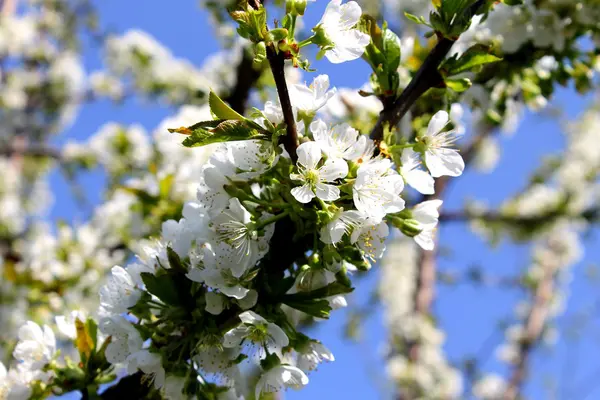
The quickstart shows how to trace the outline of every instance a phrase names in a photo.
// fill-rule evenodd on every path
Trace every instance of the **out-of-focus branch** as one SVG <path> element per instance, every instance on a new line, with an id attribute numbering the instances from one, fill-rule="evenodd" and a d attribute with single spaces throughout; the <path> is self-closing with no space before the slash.
<path id="1" fill-rule="evenodd" d="M 439 271 L 437 274 L 437 281 L 441 283 L 452 284 L 471 284 L 475 286 L 494 287 L 501 287 L 517 289 L 523 287 L 522 278 L 519 276 L 498 276 L 485 273 L 479 267 L 473 267 L 464 272 L 448 271 Z"/>
<path id="2" fill-rule="evenodd" d="M 1 11 L 0 9 L 0 14 L 3 16 L 8 16 L 14 14 L 16 10 L 18 0 L 2 0 L 0 3 Z"/>
<path id="3" fill-rule="evenodd" d="M 242 58 L 236 70 L 236 83 L 230 94 L 225 100 L 234 110 L 242 115 L 247 108 L 247 104 L 251 90 L 261 76 L 262 70 L 260 69 L 256 69 L 253 64 L 253 58 L 249 52 L 245 47 L 242 51 Z"/>
<path id="4" fill-rule="evenodd" d="M 415 292 L 415 313 L 422 315 L 428 315 L 435 296 L 435 286 L 437 278 L 436 253 L 433 251 L 421 251 L 418 268 Z M 493 131 L 487 128 L 481 129 L 464 148 L 463 157 L 466 167 L 473 161 L 477 148 L 485 136 L 489 135 Z M 444 194 L 448 187 L 449 181 L 448 177 L 441 177 L 436 180 L 435 185 L 435 195 L 430 196 L 426 196 L 420 200 L 442 199 Z M 417 362 L 419 354 L 419 343 L 409 343 L 407 347 L 407 357 L 412 362 Z M 409 400 L 414 398 L 408 387 L 407 390 L 401 391 L 398 396 L 398 400 Z"/>
<path id="5" fill-rule="evenodd" d="M 552 210 L 535 215 L 530 215 L 524 216 L 503 214 L 497 211 L 488 211 L 480 213 L 464 211 L 447 211 L 440 213 L 439 222 L 467 222 L 475 220 L 482 220 L 488 222 L 498 222 L 513 225 L 531 225 L 541 223 L 545 223 L 551 220 L 564 216 L 574 218 L 579 218 L 591 221 L 597 220 L 600 214 L 600 207 L 591 207 L 575 214 L 562 211 Z"/>
<path id="6" fill-rule="evenodd" d="M 525 323 L 524 335 L 519 344 L 516 363 L 503 398 L 506 400 L 514 400 L 519 398 L 522 385 L 526 377 L 528 361 L 532 350 L 542 334 L 548 315 L 549 304 L 551 300 L 554 287 L 554 279 L 555 269 L 554 265 L 544 265 L 543 276 L 538 285 L 535 291 L 533 305 Z"/>
<path id="7" fill-rule="evenodd" d="M 54 148 L 49 147 L 43 144 L 24 144 L 23 146 L 16 144 L 0 147 L 0 156 L 7 157 L 19 156 L 20 157 L 49 158 L 57 160 L 62 160 L 63 157 L 60 151 Z"/>

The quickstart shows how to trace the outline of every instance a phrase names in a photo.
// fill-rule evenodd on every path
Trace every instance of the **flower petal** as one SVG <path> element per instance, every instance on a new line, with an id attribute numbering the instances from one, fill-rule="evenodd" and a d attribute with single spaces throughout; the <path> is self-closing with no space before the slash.
<path id="1" fill-rule="evenodd" d="M 316 184 L 316 194 L 319 199 L 326 201 L 330 201 L 337 200 L 340 196 L 340 189 L 332 185 L 321 183 Z"/>
<path id="2" fill-rule="evenodd" d="M 340 179 L 345 177 L 348 173 L 348 165 L 346 161 L 342 159 L 328 159 L 325 163 L 319 170 L 319 175 L 322 181 L 329 182 L 335 181 L 336 179 Z"/>
<path id="3" fill-rule="evenodd" d="M 297 148 L 298 162 L 299 164 L 307 169 L 315 169 L 317 165 L 321 158 L 321 149 L 319 145 L 315 142 L 307 142 L 302 144 Z"/>
<path id="4" fill-rule="evenodd" d="M 426 195 L 434 194 L 434 180 L 432 176 L 428 173 L 421 170 L 415 169 L 404 173 L 404 176 L 408 184 L 419 192 Z"/>
<path id="5" fill-rule="evenodd" d="M 310 202 L 315 196 L 309 184 L 304 184 L 304 185 L 300 187 L 296 187 L 291 190 L 291 193 L 297 201 L 298 201 L 305 204 Z"/>
<path id="6" fill-rule="evenodd" d="M 361 7 L 354 1 L 350 1 L 340 7 L 340 14 L 339 29 L 344 30 L 349 30 L 357 24 L 360 19 L 362 12 Z"/>
<path id="7" fill-rule="evenodd" d="M 449 121 L 449 114 L 445 111 L 441 110 L 436 113 L 431 119 L 429 123 L 426 135 L 428 136 L 432 136 L 442 131 Z"/>
<path id="8" fill-rule="evenodd" d="M 434 151 L 429 151 L 425 152 L 425 160 L 428 168 L 434 178 L 446 175 L 449 176 L 461 176 L 465 166 L 462 158 L 458 151 L 451 149 L 437 149 Z"/>

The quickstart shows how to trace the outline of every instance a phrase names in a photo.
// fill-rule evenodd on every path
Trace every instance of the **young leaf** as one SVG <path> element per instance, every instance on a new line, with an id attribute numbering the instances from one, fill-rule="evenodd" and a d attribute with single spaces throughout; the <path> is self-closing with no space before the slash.
<path id="1" fill-rule="evenodd" d="M 179 302 L 178 290 L 170 275 L 168 274 L 164 274 L 160 276 L 156 276 L 151 273 L 144 272 L 140 274 L 147 291 L 157 297 L 166 304 L 173 305 L 179 305 L 180 301 Z"/>
<path id="2" fill-rule="evenodd" d="M 85 324 L 77 317 L 75 321 L 76 333 L 76 339 L 75 341 L 76 347 L 80 355 L 82 362 L 86 363 L 95 347 L 94 342 L 96 341 L 91 338 L 90 334 L 86 328 L 86 324 Z"/>
<path id="3" fill-rule="evenodd" d="M 181 133 L 183 129 L 188 136 L 183 142 L 183 145 L 187 147 L 195 147 L 202 146 L 214 143 L 255 139 L 266 140 L 270 140 L 271 134 L 259 125 L 249 120 L 218 120 L 218 124 L 212 128 L 206 122 L 202 122 L 191 126 L 187 128 L 169 129 L 169 132 Z"/>
<path id="4" fill-rule="evenodd" d="M 405 17 L 411 21 L 418 24 L 425 24 L 426 26 L 426 22 L 423 17 L 418 17 L 410 13 L 406 12 L 404 12 Z"/>
<path id="5" fill-rule="evenodd" d="M 211 91 L 209 95 L 209 103 L 210 109 L 212 113 L 217 119 L 230 120 L 244 120 L 244 117 L 235 111 L 230 107 L 221 99 L 215 93 Z"/>
<path id="6" fill-rule="evenodd" d="M 395 72 L 398 68 L 400 64 L 401 52 L 400 41 L 397 35 L 391 30 L 386 28 L 383 32 L 384 32 L 383 39 L 383 50 L 386 60 L 386 64 L 387 70 L 391 72 Z"/>
<path id="7" fill-rule="evenodd" d="M 470 80 L 466 78 L 461 78 L 463 79 L 447 79 L 445 82 L 447 87 L 452 90 L 458 93 L 464 92 L 472 86 L 472 84 Z"/>

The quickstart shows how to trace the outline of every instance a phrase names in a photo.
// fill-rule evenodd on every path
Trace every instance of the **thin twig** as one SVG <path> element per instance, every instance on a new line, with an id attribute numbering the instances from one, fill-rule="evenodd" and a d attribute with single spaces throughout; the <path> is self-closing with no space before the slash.
<path id="1" fill-rule="evenodd" d="M 280 103 L 284 117 L 287 133 L 283 140 L 284 147 L 289 154 L 294 164 L 297 159 L 296 149 L 298 146 L 298 138 L 295 120 L 292 106 L 287 86 L 284 69 L 285 61 L 283 53 L 276 51 L 273 46 L 267 46 L 267 56 L 272 71 L 278 94 Z"/>

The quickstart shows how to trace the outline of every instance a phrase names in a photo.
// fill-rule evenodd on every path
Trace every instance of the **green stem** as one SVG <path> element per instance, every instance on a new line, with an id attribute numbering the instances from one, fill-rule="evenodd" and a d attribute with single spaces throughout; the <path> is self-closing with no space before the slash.
<path id="1" fill-rule="evenodd" d="M 276 222 L 284 218 L 289 215 L 289 210 L 285 210 L 285 211 L 279 214 L 273 216 L 269 218 L 259 221 L 254 225 L 257 230 L 262 228 L 268 225 Z"/>
<path id="2" fill-rule="evenodd" d="M 298 43 L 298 47 L 301 48 L 306 46 L 312 43 L 312 42 L 316 35 L 313 35 L 308 38 Z"/>
<path id="3" fill-rule="evenodd" d="M 390 146 L 390 151 L 393 151 L 399 149 L 413 148 L 414 146 L 414 144 L 404 144 L 402 145 L 396 145 Z"/>
<path id="4" fill-rule="evenodd" d="M 291 26 L 289 32 L 289 38 L 292 39 L 294 38 L 296 26 L 297 19 L 297 15 L 292 14 L 291 19 Z"/>

